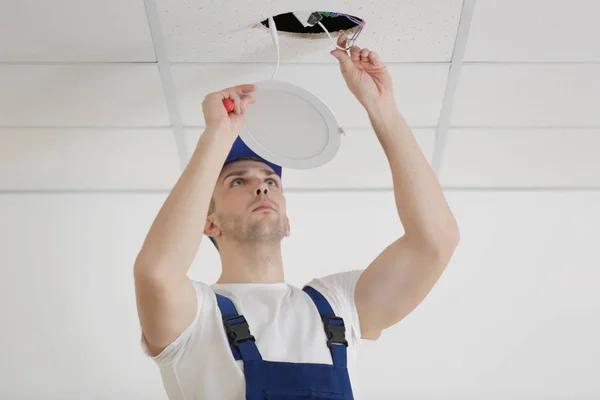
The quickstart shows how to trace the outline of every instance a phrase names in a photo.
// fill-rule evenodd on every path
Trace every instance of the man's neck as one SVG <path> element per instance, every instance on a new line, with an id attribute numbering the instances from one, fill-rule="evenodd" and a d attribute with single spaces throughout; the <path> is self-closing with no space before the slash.
<path id="1" fill-rule="evenodd" d="M 280 243 L 252 244 L 228 243 L 223 243 L 224 246 L 220 247 L 220 253 L 222 265 L 222 273 L 217 283 L 276 283 L 284 281 L 283 266 L 281 248 Z"/>

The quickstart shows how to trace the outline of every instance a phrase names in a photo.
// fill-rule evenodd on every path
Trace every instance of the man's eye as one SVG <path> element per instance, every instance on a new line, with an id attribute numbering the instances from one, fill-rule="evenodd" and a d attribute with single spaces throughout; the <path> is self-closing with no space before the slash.
<path id="1" fill-rule="evenodd" d="M 277 186 L 277 182 L 274 180 L 271 179 L 267 181 L 272 185 L 273 185 Z"/>
<path id="2" fill-rule="evenodd" d="M 241 179 L 236 179 L 232 181 L 231 185 L 234 186 L 239 185 L 237 184 L 242 184 L 243 182 L 243 180 Z"/>

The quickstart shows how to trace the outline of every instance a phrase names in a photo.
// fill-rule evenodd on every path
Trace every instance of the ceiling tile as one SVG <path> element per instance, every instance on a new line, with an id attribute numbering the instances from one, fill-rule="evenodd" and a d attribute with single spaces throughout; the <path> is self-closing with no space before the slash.
<path id="1" fill-rule="evenodd" d="M 384 152 L 374 132 L 368 129 L 349 129 L 342 138 L 340 148 L 336 156 L 333 160 L 319 168 L 304 170 L 285 169 L 285 187 L 291 189 L 304 189 L 391 188 L 393 184 L 389 165 Z M 435 140 L 435 129 L 413 129 L 414 135 L 427 160 L 431 162 Z M 194 149 L 202 131 L 198 129 L 191 129 L 187 131 L 188 149 Z"/>
<path id="2" fill-rule="evenodd" d="M 203 126 L 202 102 L 207 93 L 243 83 L 252 83 L 270 78 L 275 67 L 262 64 L 206 64 L 204 65 L 175 65 L 172 69 L 183 119 L 185 125 Z M 390 65 L 389 69 L 393 77 L 397 102 L 404 116 L 411 126 L 433 126 L 437 124 L 444 94 L 448 71 L 448 65 L 434 65 L 412 66 Z M 300 86 L 312 92 L 330 106 L 343 128 L 370 127 L 368 115 L 346 86 L 337 65 L 281 65 L 275 79 L 286 81 Z"/>
<path id="3" fill-rule="evenodd" d="M 107 64 L 99 65 L 88 64 L 84 65 L 0 65 L 0 126 L 144 126 L 161 125 L 166 126 L 170 124 L 157 65 L 141 65 Z"/>
<path id="4" fill-rule="evenodd" d="M 58 129 L 0 129 L 0 188 L 7 190 L 85 190 L 108 189 L 170 189 L 179 177 L 180 170 L 175 143 L 172 131 L 167 129 L 153 130 L 108 130 L 92 129 L 86 130 L 62 128 Z"/>
<path id="5" fill-rule="evenodd" d="M 600 37 L 600 25 L 597 18 L 600 13 L 600 3 L 596 0 L 551 1 L 543 0 L 477 0 L 465 54 L 465 61 L 600 61 L 600 47 L 597 42 Z"/>
<path id="6" fill-rule="evenodd" d="M 497 130 L 463 129 L 449 131 L 440 174 L 442 185 L 457 186 L 498 187 L 535 187 L 564 186 L 570 187 L 593 186 L 600 187 L 600 159 L 597 152 L 600 147 L 600 129 L 566 129 Z"/>
<path id="7" fill-rule="evenodd" d="M 28 0 L 26 1 L 9 1 L 3 2 L 0 18 L 0 37 L 12 40 L 0 40 L 0 61 L 42 61 L 46 62 L 67 61 L 82 61 L 86 62 L 111 61 L 155 61 L 154 49 L 142 0 L 105 0 L 101 1 L 87 0 Z"/>
<path id="8" fill-rule="evenodd" d="M 600 126 L 600 114 L 598 110 L 600 99 L 600 65 L 465 65 L 462 69 L 450 123 L 455 126 L 537 127 L 544 126 L 572 126 L 581 127 Z"/>
<path id="9" fill-rule="evenodd" d="M 169 60 L 180 62 L 261 62 L 274 60 L 275 56 L 269 29 L 259 23 L 269 17 L 298 10 L 318 10 L 343 12 L 365 20 L 366 25 L 357 42 L 360 47 L 368 47 L 379 51 L 387 62 L 411 61 L 449 61 L 452 55 L 462 4 L 461 0 L 436 1 L 432 0 L 413 2 L 398 0 L 371 1 L 347 0 L 322 1 L 312 0 L 303 1 L 300 6 L 291 0 L 274 2 L 270 0 L 244 1 L 173 2 L 168 0 L 157 0 Z M 299 38 L 283 32 L 280 36 L 281 58 L 283 62 L 336 62 L 328 53 L 334 46 L 325 33 L 312 34 Z M 335 31 L 332 36 L 337 37 Z"/>

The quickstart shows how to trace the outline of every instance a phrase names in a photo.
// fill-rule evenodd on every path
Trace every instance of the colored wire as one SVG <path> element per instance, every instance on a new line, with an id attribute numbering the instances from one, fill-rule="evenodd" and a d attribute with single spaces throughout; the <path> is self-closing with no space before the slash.
<path id="1" fill-rule="evenodd" d="M 351 21 L 354 22 L 359 25 L 359 29 L 354 33 L 351 39 L 351 41 L 352 41 L 356 40 L 364 28 L 365 23 L 354 18 L 350 16 L 344 14 L 342 15 Z"/>
<path id="2" fill-rule="evenodd" d="M 344 17 L 353 22 L 357 24 L 359 27 L 352 36 L 349 40 L 349 47 L 344 48 L 340 46 L 338 46 L 336 42 L 332 37 L 324 25 L 319 21 L 318 23 L 328 36 L 337 49 L 346 51 L 350 49 L 353 45 L 355 40 L 357 39 L 364 28 L 365 22 L 357 19 L 351 16 L 345 14 L 329 12 L 321 12 L 324 16 L 329 17 Z"/>

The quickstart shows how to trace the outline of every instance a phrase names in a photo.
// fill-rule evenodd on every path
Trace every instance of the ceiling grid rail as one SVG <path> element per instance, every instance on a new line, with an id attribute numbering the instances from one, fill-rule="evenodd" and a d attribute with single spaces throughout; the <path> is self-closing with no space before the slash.
<path id="1" fill-rule="evenodd" d="M 448 77 L 436 133 L 434 151 L 431 166 L 435 174 L 439 177 L 444 152 L 446 145 L 452 110 L 459 81 L 467 43 L 474 11 L 476 0 L 464 0 L 457 32 L 454 49 L 450 65 Z"/>
<path id="2" fill-rule="evenodd" d="M 181 170 L 184 170 L 188 162 L 189 153 L 186 142 L 185 131 L 178 102 L 176 89 L 167 54 L 165 42 L 161 27 L 160 17 L 158 11 L 156 0 L 144 0 L 144 4 L 146 12 L 154 48 L 159 71 L 162 83 L 166 103 L 172 126 L 174 138 L 177 149 Z"/>
<path id="3" fill-rule="evenodd" d="M 539 193 L 543 192 L 560 193 L 591 192 L 600 192 L 600 186 L 563 186 L 517 187 L 501 186 L 493 187 L 459 186 L 441 185 L 442 189 L 446 192 L 469 192 L 473 193 L 480 192 L 484 193 L 488 192 L 501 193 Z M 82 195 L 99 194 L 112 195 L 121 194 L 125 195 L 152 194 L 168 195 L 171 189 L 163 189 L 0 189 L 0 195 L 56 195 L 75 194 Z M 363 188 L 355 187 L 325 188 L 308 188 L 287 188 L 286 193 L 314 194 L 333 193 L 359 193 L 363 194 L 384 193 L 393 193 L 394 189 L 390 187 Z"/>

